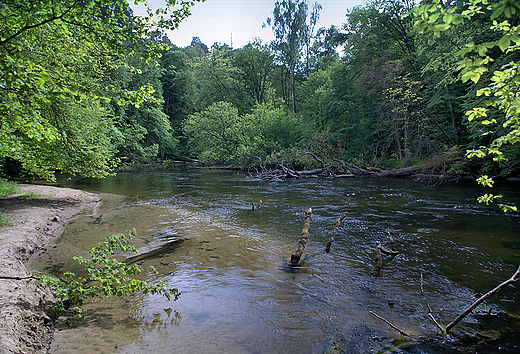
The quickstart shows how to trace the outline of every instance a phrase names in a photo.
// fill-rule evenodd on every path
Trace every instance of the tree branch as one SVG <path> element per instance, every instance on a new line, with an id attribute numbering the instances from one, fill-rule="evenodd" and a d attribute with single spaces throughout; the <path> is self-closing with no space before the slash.
<path id="1" fill-rule="evenodd" d="M 447 333 L 474 309 L 481 303 L 486 299 L 494 294 L 503 288 L 519 280 L 520 272 L 520 265 L 517 270 L 510 279 L 502 283 L 496 287 L 492 290 L 482 296 L 470 306 L 447 326 L 446 327 L 445 333 Z"/>
<path id="2" fill-rule="evenodd" d="M 79 1 L 80 0 L 76 0 L 64 13 L 59 16 L 57 16 L 53 15 L 53 16 L 39 23 L 34 24 L 30 25 L 26 25 L 19 30 L 19 31 L 15 33 L 3 40 L 0 40 L 0 45 L 5 45 L 5 43 L 9 42 L 23 33 L 28 30 L 39 27 L 51 22 L 62 19 L 74 8 Z"/>

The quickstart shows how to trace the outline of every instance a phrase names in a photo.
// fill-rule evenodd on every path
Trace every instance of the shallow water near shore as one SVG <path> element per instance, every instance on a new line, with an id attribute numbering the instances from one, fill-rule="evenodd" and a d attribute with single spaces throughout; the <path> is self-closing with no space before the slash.
<path id="1" fill-rule="evenodd" d="M 246 178 L 229 171 L 197 169 L 180 166 L 172 171 L 123 173 L 102 181 L 82 180 L 61 182 L 64 186 L 102 193 L 103 202 L 96 216 L 83 216 L 71 222 L 65 231 L 35 263 L 34 268 L 53 274 L 76 268 L 71 261 L 73 255 L 84 255 L 105 236 L 135 228 L 139 236 L 133 241 L 140 251 L 139 264 L 145 269 L 153 265 L 160 273 L 146 276 L 151 281 L 161 280 L 183 292 L 176 302 L 157 296 L 143 295 L 89 302 L 85 307 L 86 321 L 74 325 L 59 324 L 50 353 L 87 352 L 112 353 L 319 353 L 338 342 L 343 353 L 370 353 L 390 347 L 399 334 L 368 311 L 376 313 L 402 329 L 417 336 L 435 333 L 436 329 L 429 319 L 426 304 L 430 305 L 437 318 L 449 322 L 479 295 L 508 278 L 520 263 L 519 214 L 504 215 L 494 206 L 479 205 L 475 198 L 483 192 L 475 184 L 431 187 L 408 180 L 374 179 L 313 179 L 286 181 L 265 181 Z M 375 241 L 387 242 L 390 230 L 400 254 L 383 269 L 380 277 L 370 277 Z M 299 268 L 287 267 L 290 255 L 295 251 L 303 224 L 304 212 L 313 207 L 310 240 L 305 253 L 310 255 Z M 495 305 L 519 315 L 518 287 L 502 291 Z M 329 254 L 323 252 L 337 219 L 344 211 L 348 212 Z M 506 187 L 501 191 L 510 202 L 520 203 L 520 193 L 516 187 Z M 251 208 L 261 200 L 261 208 Z"/>

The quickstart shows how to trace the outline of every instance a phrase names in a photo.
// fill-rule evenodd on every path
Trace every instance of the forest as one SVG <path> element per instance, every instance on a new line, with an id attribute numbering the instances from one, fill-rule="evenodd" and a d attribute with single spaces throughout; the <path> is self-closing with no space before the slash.
<path id="1" fill-rule="evenodd" d="M 320 164 L 337 173 L 345 173 L 349 166 L 386 169 L 425 165 L 432 174 L 517 176 L 520 168 L 519 75 L 520 38 L 519 21 L 520 3 L 508 0 L 441 1 L 375 0 L 348 10 L 343 23 L 327 28 L 317 28 L 322 5 L 304 0 L 277 0 L 265 25 L 271 28 L 276 39 L 267 44 L 255 39 L 239 49 L 221 43 L 205 44 L 195 34 L 190 46 L 177 48 L 162 31 L 178 27 L 196 1 L 168 1 L 166 8 L 148 11 L 148 17 L 134 16 L 126 0 L 110 1 L 71 0 L 18 2 L 10 0 L 0 3 L 0 113 L 1 117 L 0 164 L 3 175 L 15 172 L 51 180 L 59 173 L 101 178 L 124 166 L 172 160 L 196 160 L 215 165 L 262 166 L 280 161 L 303 170 Z"/>

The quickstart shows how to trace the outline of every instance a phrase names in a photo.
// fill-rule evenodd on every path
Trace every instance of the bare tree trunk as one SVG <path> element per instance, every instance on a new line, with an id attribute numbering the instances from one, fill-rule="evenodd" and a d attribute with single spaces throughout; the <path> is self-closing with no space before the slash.
<path id="1" fill-rule="evenodd" d="M 408 153 L 408 148 L 409 150 L 408 143 L 408 118 L 407 113 L 405 113 L 404 122 L 404 150 L 403 154 L 404 154 L 405 163 L 407 163 L 409 158 Z"/>
<path id="2" fill-rule="evenodd" d="M 452 126 L 454 133 L 457 139 L 458 139 L 458 134 L 455 120 L 455 116 L 453 106 L 449 97 L 447 97 L 448 105 L 450 113 Z M 449 96 L 450 93 L 449 92 L 447 85 L 445 85 L 445 90 L 447 95 Z"/>
<path id="3" fill-rule="evenodd" d="M 291 64 L 290 72 L 291 76 L 291 92 L 292 108 L 292 112 L 295 113 L 296 113 L 295 106 L 295 93 L 294 78 L 294 74 L 295 68 L 294 64 Z"/>
<path id="4" fill-rule="evenodd" d="M 302 255 L 309 240 L 310 227 L 310 223 L 312 211 L 312 208 L 309 208 L 305 213 L 305 219 L 300 241 L 299 241 L 296 253 L 291 255 L 291 258 L 290 263 L 293 265 L 297 265 L 300 260 Z"/>
<path id="5" fill-rule="evenodd" d="M 399 160 L 402 161 L 403 157 L 401 145 L 399 137 L 397 124 L 395 116 L 393 120 L 395 138 L 397 145 L 398 150 Z"/>

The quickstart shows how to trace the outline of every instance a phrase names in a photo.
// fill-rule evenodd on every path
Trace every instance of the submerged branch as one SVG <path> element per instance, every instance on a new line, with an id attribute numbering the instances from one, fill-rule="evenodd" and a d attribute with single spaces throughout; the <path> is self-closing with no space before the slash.
<path id="1" fill-rule="evenodd" d="M 381 242 L 377 241 L 376 244 L 375 249 L 374 268 L 372 272 L 372 276 L 377 277 L 380 273 L 384 266 L 390 262 L 395 256 L 399 254 L 399 252 L 393 249 L 393 239 L 389 231 L 389 244 L 392 249 L 388 250 L 382 246 Z M 390 256 L 384 262 L 383 258 L 383 254 Z"/>
<path id="2" fill-rule="evenodd" d="M 385 322 L 387 324 L 392 328 L 397 331 L 402 335 L 407 337 L 411 337 L 411 335 L 400 329 L 394 325 L 389 321 L 382 317 L 371 311 L 369 311 L 370 314 Z"/>

